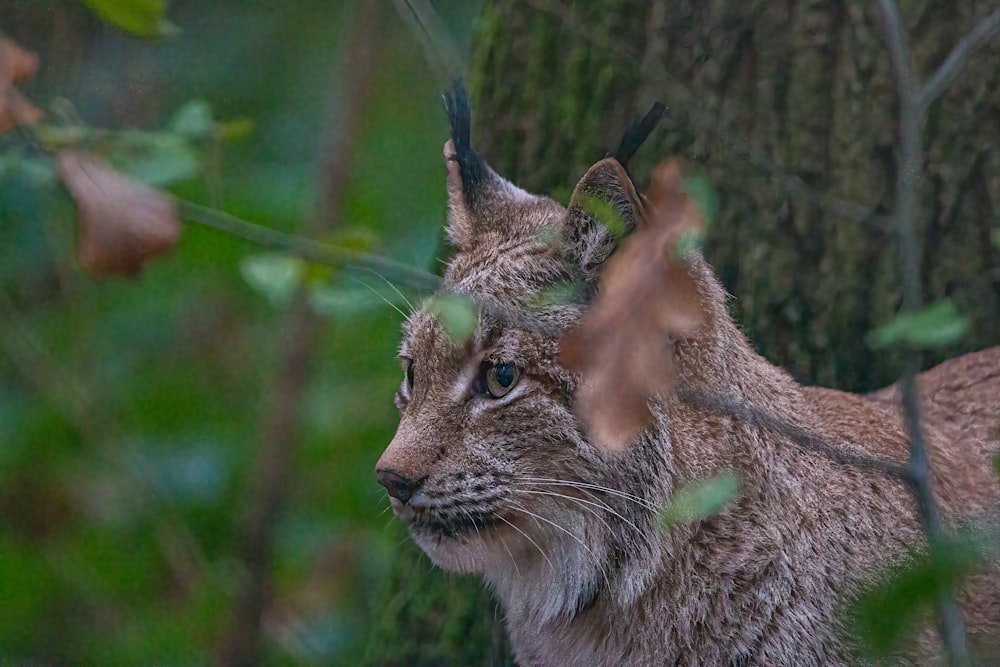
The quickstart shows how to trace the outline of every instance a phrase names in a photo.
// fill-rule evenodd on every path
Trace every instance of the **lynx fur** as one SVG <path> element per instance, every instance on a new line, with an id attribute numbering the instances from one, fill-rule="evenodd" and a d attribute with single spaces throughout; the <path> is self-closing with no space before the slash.
<path id="1" fill-rule="evenodd" d="M 595 164 L 579 183 L 567 209 L 546 197 L 529 194 L 498 176 L 469 147 L 467 106 L 460 90 L 451 101 L 452 139 L 445 146 L 449 205 L 448 236 L 456 251 L 442 283 L 444 291 L 470 296 L 481 308 L 472 341 L 457 345 L 428 308 L 415 313 L 406 321 L 400 355 L 406 376 L 396 399 L 402 416 L 397 433 L 377 464 L 379 479 L 389 490 L 394 511 L 434 563 L 448 571 L 479 574 L 498 598 L 517 660 L 522 665 L 823 665 L 855 663 L 854 645 L 840 621 L 845 603 L 857 586 L 927 540 L 912 495 L 903 483 L 808 450 L 766 428 L 686 403 L 673 394 L 652 401 L 653 423 L 623 452 L 608 452 L 591 444 L 574 409 L 573 393 L 579 379 L 558 364 L 558 335 L 576 323 L 596 289 L 602 265 L 615 248 L 616 238 L 587 211 L 586 198 L 598 197 L 614 207 L 628 226 L 635 223 L 638 199 L 624 166 L 613 157 Z M 704 259 L 691 263 L 709 322 L 698 334 L 672 343 L 679 387 L 730 395 L 851 452 L 905 464 L 908 442 L 892 387 L 867 397 L 801 385 L 756 353 L 729 314 L 726 294 Z M 936 498 L 948 524 L 997 516 L 1000 488 L 990 462 L 1000 448 L 1000 347 L 950 361 L 919 376 Z M 724 471 L 737 472 L 741 492 L 721 513 L 695 523 L 665 527 L 657 516 L 677 488 Z M 1000 575 L 989 568 L 966 584 L 963 600 L 971 646 L 994 657 L 1000 632 Z M 537 309 L 532 298 L 567 281 L 585 285 L 580 302 Z M 943 651 L 930 618 L 906 659 L 924 663 L 942 659 Z M 508 380 L 513 366 L 519 373 L 511 390 L 497 398 L 484 389 L 484 372 Z"/>

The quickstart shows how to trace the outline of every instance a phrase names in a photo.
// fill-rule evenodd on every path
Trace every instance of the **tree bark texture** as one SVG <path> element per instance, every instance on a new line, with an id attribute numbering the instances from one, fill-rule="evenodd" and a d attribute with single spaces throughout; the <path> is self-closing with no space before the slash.
<path id="1" fill-rule="evenodd" d="M 474 121 L 473 145 L 497 171 L 528 190 L 550 194 L 565 203 L 575 183 L 590 165 L 615 148 L 623 130 L 659 99 L 669 107 L 665 119 L 629 165 L 641 187 L 651 167 L 666 156 L 679 156 L 714 186 L 721 204 L 706 241 L 705 254 L 734 298 L 732 312 L 762 354 L 804 382 L 864 392 L 895 381 L 902 357 L 870 349 L 864 334 L 891 319 L 902 303 L 897 257 L 884 215 L 892 206 L 898 105 L 889 61 L 872 5 L 862 1 L 812 0 L 487 0 L 478 23 L 470 75 Z M 1000 250 L 990 239 L 1000 220 L 1000 38 L 981 47 L 949 90 L 930 109 L 924 132 L 926 151 L 917 225 L 922 243 L 922 289 L 928 301 L 949 295 L 972 324 L 961 344 L 925 355 L 924 366 L 1000 342 Z M 900 3 L 920 79 L 929 78 L 960 38 L 995 7 L 993 0 L 905 0 Z M 414 634 L 391 641 L 436 642 L 439 617 L 406 619 Z M 435 571 L 408 581 L 393 594 L 417 596 L 443 578 Z M 455 653 L 444 662 L 482 665 L 472 654 Z"/>

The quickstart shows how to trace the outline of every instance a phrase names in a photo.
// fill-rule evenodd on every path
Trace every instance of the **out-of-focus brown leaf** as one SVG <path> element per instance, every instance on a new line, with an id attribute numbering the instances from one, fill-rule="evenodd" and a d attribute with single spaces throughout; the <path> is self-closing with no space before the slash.
<path id="1" fill-rule="evenodd" d="M 14 84 L 34 75 L 38 67 L 38 57 L 7 38 L 0 37 L 0 135 L 20 125 L 29 125 L 38 122 L 43 116 L 42 111 L 31 103 L 24 95 L 14 88 Z"/>
<path id="2" fill-rule="evenodd" d="M 39 60 L 36 54 L 27 50 L 8 38 L 0 37 L 0 65 L 5 73 L 0 75 L 0 79 L 8 80 L 12 83 L 16 83 L 33 76 L 38 70 Z"/>
<path id="3" fill-rule="evenodd" d="M 0 97 L 0 135 L 20 125 L 31 125 L 38 122 L 44 115 L 42 111 L 34 105 L 16 89 L 11 88 Z"/>
<path id="4" fill-rule="evenodd" d="M 96 275 L 136 275 L 147 261 L 170 250 L 176 244 L 180 231 L 180 221 L 174 201 L 168 196 L 128 178 L 93 156 L 73 151 L 65 151 L 57 155 L 57 173 L 78 204 L 80 229 L 78 257 L 83 266 Z"/>
<path id="5" fill-rule="evenodd" d="M 684 252 L 685 240 L 701 233 L 702 221 L 698 206 L 682 191 L 680 168 L 673 160 L 655 168 L 649 191 L 643 199 L 642 222 L 611 258 L 601 274 L 597 297 L 578 325 L 561 340 L 561 361 L 567 368 L 581 372 L 582 381 L 576 395 L 578 411 L 586 423 L 593 443 L 611 451 L 623 450 L 651 420 L 648 399 L 671 391 L 675 376 L 671 338 L 689 334 L 705 322 L 705 313 Z"/>

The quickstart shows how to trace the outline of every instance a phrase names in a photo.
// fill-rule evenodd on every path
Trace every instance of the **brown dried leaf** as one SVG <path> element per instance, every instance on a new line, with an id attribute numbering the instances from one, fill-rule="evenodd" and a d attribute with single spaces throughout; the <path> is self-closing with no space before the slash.
<path id="1" fill-rule="evenodd" d="M 0 66 L 3 70 L 0 74 L 0 80 L 15 83 L 34 76 L 37 71 L 39 64 L 38 56 L 34 53 L 26 50 L 15 42 L 7 38 L 0 37 Z"/>
<path id="2" fill-rule="evenodd" d="M 79 209 L 80 234 L 77 257 L 83 266 L 97 275 L 136 275 L 147 261 L 170 250 L 176 244 L 180 231 L 180 221 L 175 204 L 170 197 L 126 177 L 95 157 L 75 151 L 64 151 L 58 155 L 56 161 L 58 174 L 76 201 Z"/>
<path id="3" fill-rule="evenodd" d="M 700 233 L 703 224 L 697 204 L 682 192 L 679 165 L 673 161 L 659 165 L 654 171 L 649 192 L 643 199 L 642 223 L 611 258 L 601 274 L 597 297 L 576 328 L 566 334 L 561 342 L 561 362 L 568 368 L 581 373 L 582 381 L 576 395 L 578 409 L 594 443 L 611 451 L 623 450 L 651 420 L 648 399 L 671 390 L 675 376 L 671 338 L 688 335 L 706 321 L 699 295 L 697 283 L 680 251 L 685 234 Z"/>
<path id="4" fill-rule="evenodd" d="M 29 125 L 38 122 L 43 116 L 42 111 L 34 105 L 14 87 L 15 83 L 34 75 L 38 67 L 38 56 L 25 50 L 11 40 L 0 37 L 0 135 L 20 125 Z"/>
<path id="5" fill-rule="evenodd" d="M 0 95 L 0 135 L 20 125 L 30 125 L 38 122 L 44 115 L 42 111 L 34 105 L 16 89 L 9 88 L 5 94 Z"/>

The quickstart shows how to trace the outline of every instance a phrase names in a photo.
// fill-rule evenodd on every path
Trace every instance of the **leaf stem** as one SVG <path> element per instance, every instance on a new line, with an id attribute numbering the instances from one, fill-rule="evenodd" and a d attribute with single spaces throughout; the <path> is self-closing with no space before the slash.
<path id="1" fill-rule="evenodd" d="M 246 221 L 222 211 L 183 200 L 177 200 L 178 212 L 183 220 L 203 225 L 263 246 L 283 250 L 308 261 L 340 267 L 354 267 L 368 269 L 419 291 L 434 292 L 439 285 L 440 279 L 427 271 L 372 253 L 323 243 Z"/>

